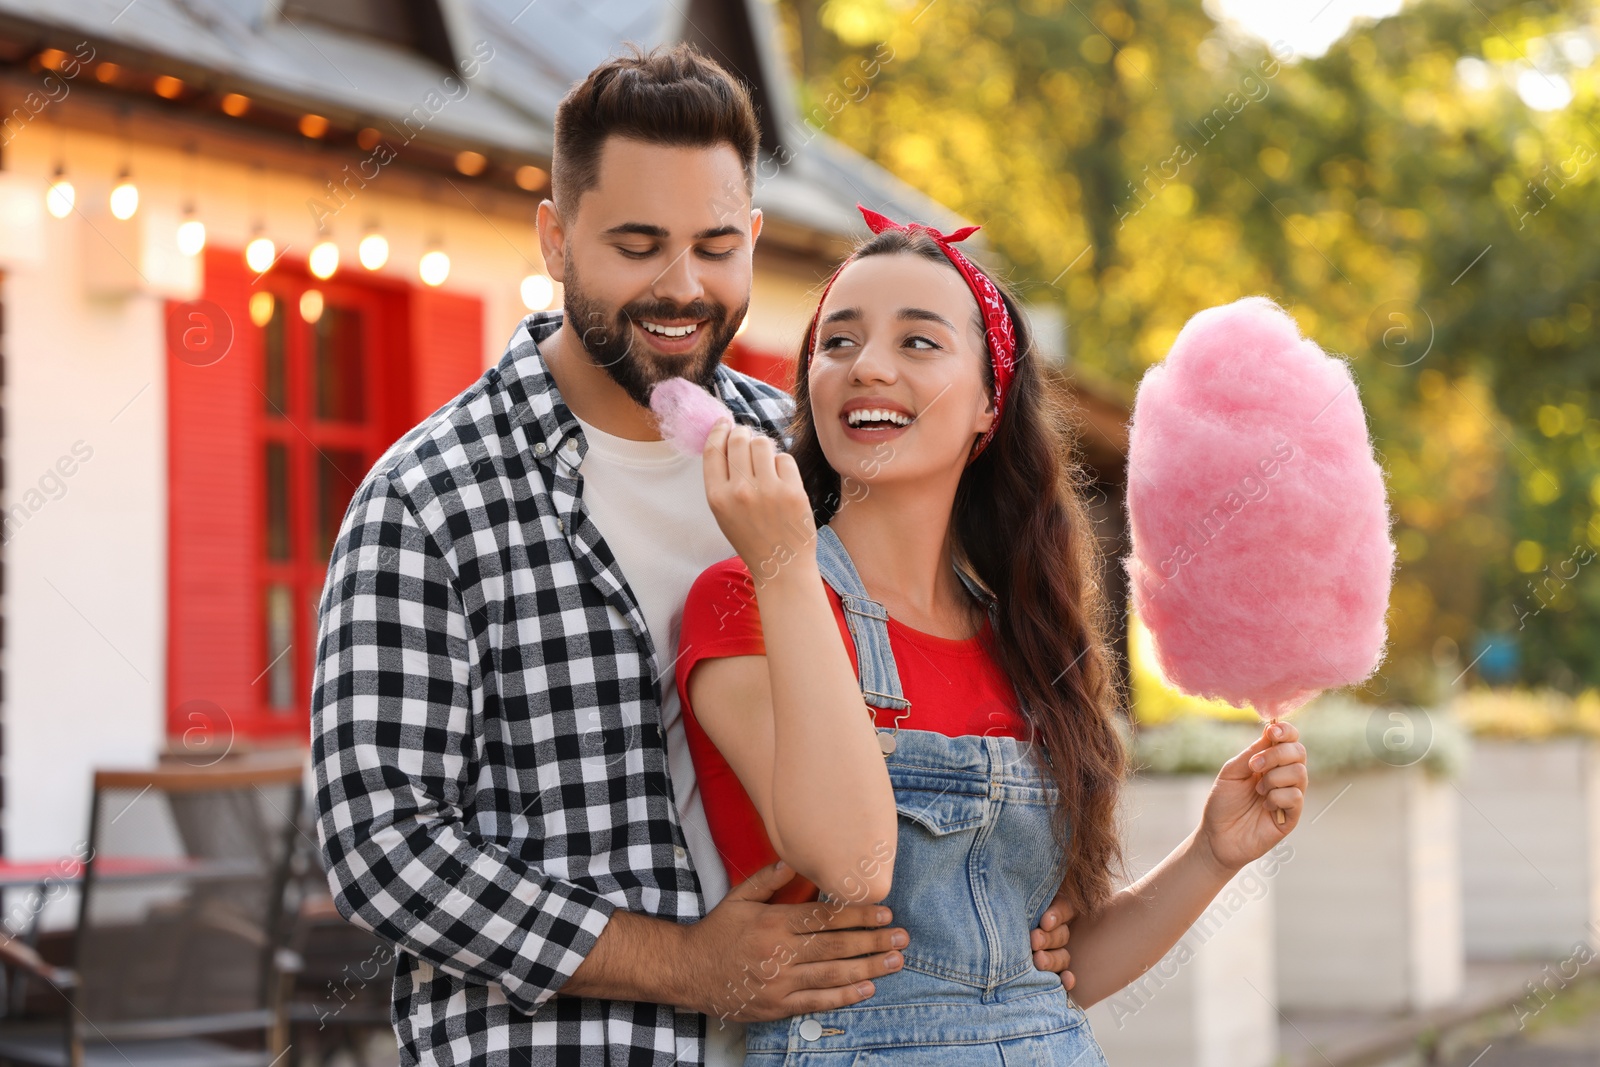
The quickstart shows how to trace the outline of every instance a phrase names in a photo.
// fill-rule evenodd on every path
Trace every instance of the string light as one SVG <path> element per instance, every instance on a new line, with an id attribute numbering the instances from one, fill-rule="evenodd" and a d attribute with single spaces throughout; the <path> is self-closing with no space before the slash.
<path id="1" fill-rule="evenodd" d="M 316 244 L 311 250 L 308 257 L 308 266 L 311 273 L 319 279 L 326 280 L 336 272 L 339 262 L 339 249 L 333 241 L 327 240 Z M 316 321 L 310 318 L 306 321 Z"/>
<path id="2" fill-rule="evenodd" d="M 46 208 L 54 218 L 62 219 L 72 213 L 75 203 L 75 189 L 71 182 L 66 179 L 64 166 L 57 164 L 52 181 L 46 192 Z"/>
<path id="3" fill-rule="evenodd" d="M 277 252 L 273 240 L 263 235 L 254 238 L 246 246 L 245 255 L 246 265 L 257 274 L 265 273 L 274 263 L 277 257 Z"/>
<path id="4" fill-rule="evenodd" d="M 252 323 L 258 327 L 264 327 L 271 321 L 275 308 L 275 297 L 271 292 L 264 290 L 259 290 L 251 295 L 249 302 L 249 313 Z"/>
<path id="5" fill-rule="evenodd" d="M 177 228 L 177 245 L 183 254 L 193 256 L 199 254 L 204 248 L 207 234 L 204 223 L 197 218 L 192 203 L 185 206 L 185 220 Z"/>
<path id="6" fill-rule="evenodd" d="M 308 289 L 302 293 L 299 303 L 299 310 L 302 318 L 306 323 L 314 324 L 319 321 L 323 313 L 325 305 L 324 297 L 321 291 L 316 289 Z"/>
<path id="7" fill-rule="evenodd" d="M 518 168 L 515 173 L 515 181 L 519 188 L 531 192 L 536 192 L 544 188 L 545 184 L 549 177 L 547 172 L 537 166 L 525 165 Z"/>
<path id="8" fill-rule="evenodd" d="M 382 234 L 370 231 L 358 244 L 358 258 L 363 267 L 371 271 L 377 271 L 385 265 L 389 256 L 389 244 Z"/>
<path id="9" fill-rule="evenodd" d="M 205 246 L 207 233 L 205 225 L 197 216 L 193 196 L 193 166 L 199 147 L 192 141 L 188 146 L 182 174 L 185 198 L 183 220 L 177 228 L 176 239 L 180 252 L 188 256 L 198 255 Z"/>
<path id="10" fill-rule="evenodd" d="M 531 311 L 542 311 L 549 308 L 554 298 L 554 285 L 546 275 L 534 273 L 527 276 L 522 280 L 520 287 L 520 295 L 526 307 Z"/>
<path id="11" fill-rule="evenodd" d="M 114 217 L 120 220 L 128 220 L 136 213 L 139 203 L 139 193 L 136 185 L 132 182 L 129 170 L 125 167 L 119 175 L 118 184 L 112 189 L 109 200 L 110 210 Z"/>
<path id="12" fill-rule="evenodd" d="M 419 275 L 422 281 L 429 286 L 436 287 L 443 284 L 448 277 L 451 265 L 448 255 L 439 248 L 433 248 L 422 256 L 419 262 Z"/>

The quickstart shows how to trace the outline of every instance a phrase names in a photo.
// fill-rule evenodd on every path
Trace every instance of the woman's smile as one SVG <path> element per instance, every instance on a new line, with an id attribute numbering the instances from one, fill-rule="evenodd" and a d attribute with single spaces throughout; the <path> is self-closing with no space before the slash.
<path id="1" fill-rule="evenodd" d="M 844 404 L 839 415 L 840 424 L 847 438 L 861 442 L 877 442 L 895 439 L 907 432 L 917 417 L 904 405 L 880 396 L 853 398 Z"/>

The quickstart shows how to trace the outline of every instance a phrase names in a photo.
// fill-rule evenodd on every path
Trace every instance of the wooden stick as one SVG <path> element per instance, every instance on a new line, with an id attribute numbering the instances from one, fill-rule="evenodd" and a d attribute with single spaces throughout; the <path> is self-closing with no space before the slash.
<path id="1" fill-rule="evenodd" d="M 1286 818 L 1284 811 L 1280 808 L 1275 810 L 1275 823 L 1280 826 L 1285 824 Z M 1269 720 L 1269 726 L 1278 724 L 1279 719 L 1275 716 Z"/>

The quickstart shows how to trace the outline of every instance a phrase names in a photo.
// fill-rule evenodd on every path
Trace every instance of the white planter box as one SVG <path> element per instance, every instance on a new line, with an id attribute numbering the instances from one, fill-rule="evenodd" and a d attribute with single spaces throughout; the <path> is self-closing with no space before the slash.
<path id="1" fill-rule="evenodd" d="M 1535 742 L 1476 740 L 1462 791 L 1467 801 L 1461 810 L 1466 950 L 1469 957 L 1555 959 L 1569 955 L 1578 944 L 1600 949 L 1600 743 L 1589 738 L 1561 738 Z"/>
<path id="2" fill-rule="evenodd" d="M 1280 1003 L 1286 1009 L 1420 1010 L 1454 1002 L 1463 991 L 1462 901 L 1456 788 L 1414 766 L 1312 781 L 1305 820 L 1289 839 L 1295 855 L 1277 877 L 1277 958 Z"/>
<path id="3" fill-rule="evenodd" d="M 1277 1055 L 1277 1019 L 1274 1004 L 1272 873 L 1279 867 L 1280 851 L 1242 870 L 1165 958 L 1128 987 L 1087 1009 L 1091 1024 L 1109 1062 L 1117 1067 L 1268 1067 Z M 1140 777 L 1129 780 L 1120 803 L 1129 878 L 1142 876 L 1188 836 L 1197 824 L 1213 777 L 1185 775 Z"/>

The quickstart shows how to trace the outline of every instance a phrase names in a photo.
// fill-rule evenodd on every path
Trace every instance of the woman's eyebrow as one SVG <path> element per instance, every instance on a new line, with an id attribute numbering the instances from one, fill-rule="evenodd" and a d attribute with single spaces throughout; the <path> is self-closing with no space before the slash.
<path id="1" fill-rule="evenodd" d="M 907 307 L 899 310 L 897 318 L 905 320 L 937 322 L 954 331 L 955 327 L 952 322 L 945 317 L 931 310 L 914 307 Z"/>
<path id="2" fill-rule="evenodd" d="M 822 325 L 828 325 L 836 322 L 851 321 L 858 321 L 861 317 L 860 308 L 848 307 L 829 312 L 822 320 Z"/>

